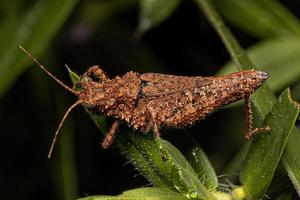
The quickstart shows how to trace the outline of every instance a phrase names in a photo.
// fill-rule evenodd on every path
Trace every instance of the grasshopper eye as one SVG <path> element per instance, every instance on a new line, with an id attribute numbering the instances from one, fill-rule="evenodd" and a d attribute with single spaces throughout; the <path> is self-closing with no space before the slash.
<path id="1" fill-rule="evenodd" d="M 87 76 L 93 81 L 98 82 L 102 82 L 107 80 L 108 79 L 104 72 L 103 71 L 99 66 L 94 66 L 90 68 L 87 72 Z"/>
<path id="2" fill-rule="evenodd" d="M 99 76 L 96 74 L 92 72 L 92 73 L 89 74 L 89 77 L 93 80 L 91 81 L 100 82 L 101 81 Z"/>

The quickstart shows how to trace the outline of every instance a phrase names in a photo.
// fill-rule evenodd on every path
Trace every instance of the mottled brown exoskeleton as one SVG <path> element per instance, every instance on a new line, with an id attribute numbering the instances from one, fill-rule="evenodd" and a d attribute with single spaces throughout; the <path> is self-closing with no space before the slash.
<path id="1" fill-rule="evenodd" d="M 249 101 L 249 97 L 257 88 L 261 86 L 268 77 L 267 72 L 252 70 L 242 71 L 219 77 L 205 77 L 197 76 L 193 77 L 168 75 L 163 74 L 151 73 L 140 74 L 136 72 L 129 72 L 122 76 L 110 79 L 100 67 L 94 66 L 88 69 L 81 77 L 76 86 L 82 89 L 77 91 L 67 86 L 50 73 L 34 58 L 24 49 L 19 47 L 26 53 L 50 76 L 66 89 L 78 97 L 78 101 L 69 108 L 63 118 L 57 130 L 50 149 L 48 157 L 50 157 L 58 134 L 65 119 L 69 112 L 76 106 L 81 104 L 87 108 L 93 113 L 101 114 L 113 117 L 115 121 L 103 141 L 102 147 L 106 149 L 112 144 L 114 136 L 118 127 L 121 122 L 125 122 L 130 126 L 145 133 L 152 131 L 156 137 L 160 137 L 160 129 L 162 126 L 169 127 L 182 127 L 189 126 L 203 119 L 209 114 L 223 106 L 241 99 L 245 100 L 246 113 L 247 119 L 247 126 L 245 136 L 248 140 L 255 132 L 269 131 L 271 127 L 253 128 L 251 104 Z"/>

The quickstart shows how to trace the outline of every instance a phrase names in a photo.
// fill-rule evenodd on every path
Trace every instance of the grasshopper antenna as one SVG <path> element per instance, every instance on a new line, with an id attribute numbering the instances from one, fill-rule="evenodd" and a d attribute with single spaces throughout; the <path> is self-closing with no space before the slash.
<path id="1" fill-rule="evenodd" d="M 32 59 L 41 69 L 53 79 L 59 84 L 67 90 L 72 93 L 76 95 L 77 96 L 78 96 L 79 92 L 76 91 L 71 88 L 58 79 L 57 77 L 52 74 L 41 64 L 40 64 L 38 60 L 33 57 L 30 53 L 21 46 L 18 47 L 22 50 L 22 51 L 28 55 L 28 57 Z"/>
<path id="2" fill-rule="evenodd" d="M 65 120 L 68 115 L 73 109 L 74 108 L 80 104 L 81 104 L 81 101 L 78 101 L 76 102 L 68 108 L 68 109 L 64 115 L 55 133 L 54 137 L 52 141 L 51 146 L 49 150 L 48 157 L 48 159 L 50 159 L 55 145 L 57 138 L 57 137 L 59 134 L 63 124 Z"/>
<path id="3" fill-rule="evenodd" d="M 41 64 L 40 64 L 38 60 L 33 57 L 30 53 L 21 46 L 18 47 L 25 53 L 48 75 L 64 88 L 77 96 L 79 95 L 79 92 L 74 90 L 65 84 L 61 81 L 55 76 L 51 73 Z M 78 105 L 81 104 L 81 101 L 77 101 L 77 102 L 70 106 L 64 115 L 56 131 L 48 154 L 48 158 L 50 158 L 52 154 L 56 141 L 63 124 L 65 120 L 68 115 L 72 110 L 74 108 Z"/>

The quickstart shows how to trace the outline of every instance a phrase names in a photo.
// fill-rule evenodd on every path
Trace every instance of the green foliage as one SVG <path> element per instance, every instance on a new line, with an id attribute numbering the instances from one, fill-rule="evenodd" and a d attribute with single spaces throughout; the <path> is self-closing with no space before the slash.
<path id="1" fill-rule="evenodd" d="M 183 152 L 184 157 L 189 161 L 189 162 L 204 185 L 204 186 L 210 190 L 216 189 L 219 185 L 218 180 L 216 173 L 213 168 L 205 153 L 196 141 L 192 137 L 188 132 L 184 131 L 179 131 L 177 135 L 173 134 L 176 139 L 176 140 L 180 141 L 180 151 Z"/>
<path id="2" fill-rule="evenodd" d="M 189 142 L 194 147 L 188 152 L 185 151 L 187 158 L 184 157 L 178 149 L 163 139 L 155 140 L 151 136 L 139 134 L 128 134 L 121 136 L 117 145 L 120 149 L 136 168 L 151 182 L 157 187 L 145 190 L 154 190 L 151 196 L 153 199 L 157 198 L 155 190 L 161 190 L 158 188 L 168 188 L 179 193 L 189 198 L 198 199 L 222 199 L 231 198 L 229 194 L 222 198 L 216 191 L 218 183 L 215 173 L 205 155 L 195 142 Z M 292 101 L 288 90 L 284 91 L 277 101 L 269 88 L 266 86 L 257 92 L 253 99 L 257 112 L 260 117 L 258 122 L 260 125 L 265 117 L 265 123 L 272 127 L 272 131 L 256 137 L 248 148 L 242 161 L 238 166 L 242 165 L 241 172 L 242 190 L 248 198 L 258 199 L 263 197 L 269 186 L 274 175 L 277 166 L 282 155 L 289 136 L 294 128 L 294 123 L 299 113 L 299 106 Z M 255 66 L 248 58 L 232 35 L 225 26 L 219 25 L 223 22 L 214 9 L 210 2 L 198 0 L 197 2 L 216 29 L 234 60 L 240 69 L 249 69 Z M 270 42 L 252 49 L 254 60 L 262 60 L 267 64 L 268 60 L 265 55 L 269 53 L 273 53 L 279 48 L 274 48 L 275 42 Z M 140 189 L 127 192 L 115 197 L 95 197 L 95 199 L 110 198 L 131 198 L 133 199 L 140 198 Z M 288 73 L 285 79 L 277 84 L 279 86 L 297 79 L 292 73 Z M 291 51 L 277 59 L 281 61 L 287 60 L 290 55 L 295 51 L 290 47 Z M 272 65 L 271 59 L 269 59 L 270 64 L 265 67 L 275 70 L 278 65 Z M 295 65 L 289 65 L 289 71 L 297 72 Z M 167 198 L 172 198 L 172 193 L 166 193 Z M 195 172 L 195 168 L 202 175 L 198 176 Z M 145 192 L 143 198 L 149 198 Z M 244 198 L 237 195 L 235 198 Z M 287 44 L 293 45 L 293 42 Z"/>
<path id="3" fill-rule="evenodd" d="M 271 181 L 288 139 L 288 137 L 294 129 L 294 123 L 299 113 L 299 106 L 292 101 L 287 90 L 279 97 L 276 104 L 275 98 L 270 89 L 265 85 L 254 95 L 253 100 L 256 108 L 256 112 L 259 117 L 257 123 L 261 125 L 263 120 L 266 116 L 265 123 L 274 128 L 271 132 L 257 137 L 253 141 L 250 146 L 249 152 L 245 150 L 246 157 L 243 157 L 243 166 L 241 169 L 242 184 L 248 198 L 262 198 L 266 191 Z M 241 69 L 249 69 L 255 66 L 246 55 L 243 50 L 227 28 L 223 24 L 222 20 L 209 1 L 199 0 L 195 1 L 200 6 L 220 36 L 238 68 Z M 274 55 L 274 52 L 280 48 L 273 48 L 277 41 L 275 41 L 260 46 L 253 50 L 255 60 L 259 60 L 269 63 L 270 70 L 275 70 L 271 73 L 275 75 L 277 66 L 272 64 L 271 59 L 265 59 L 272 56 L 265 56 L 269 54 Z M 277 79 L 278 84 L 272 87 L 280 87 L 286 83 L 290 83 L 297 79 L 299 74 L 297 70 L 297 63 L 288 62 L 288 72 L 281 81 Z M 190 185 L 199 185 L 194 182 L 190 183 L 185 180 L 193 180 L 194 176 L 190 176 L 189 173 L 183 173 L 185 177 L 181 177 L 186 186 L 193 192 L 198 191 L 196 197 L 201 199 L 214 198 L 207 195 L 203 196 L 201 192 Z M 291 60 L 293 52 L 299 52 L 299 50 L 294 51 L 292 48 L 287 48 L 291 50 L 278 58 L 274 62 L 281 65 L 278 61 Z M 289 172 L 292 174 L 297 174 L 299 168 L 294 166 L 295 172 Z M 187 194 L 186 191 L 177 188 L 180 193 Z M 134 160 L 133 164 L 138 165 L 137 160 Z M 190 167 L 188 167 L 186 172 L 190 171 Z M 156 149 L 162 149 L 158 145 Z M 293 184 L 298 185 L 297 181 Z M 286 43 L 291 45 L 295 43 Z M 139 147 L 143 146 L 142 142 Z M 151 152 L 151 147 L 148 151 Z M 188 176 L 188 179 L 183 178 Z"/>
<path id="4" fill-rule="evenodd" d="M 0 30 L 0 44 L 1 42 L 0 51 L 0 98 L 4 93 L 18 77 L 21 73 L 25 71 L 28 66 L 29 60 L 22 54 L 18 48 L 19 45 L 23 46 L 31 52 L 37 55 L 44 50 L 63 24 L 76 4 L 78 0 L 67 0 L 62 2 L 58 0 L 49 0 L 45 1 L 38 1 L 25 13 L 21 12 L 21 7 L 23 6 L 20 1 L 13 3 L 7 3 L 5 11 L 7 12 L 2 21 L 3 25 Z"/>
<path id="5" fill-rule="evenodd" d="M 257 199 L 262 199 L 270 190 L 282 185 L 277 183 L 275 174 L 282 169 L 289 177 L 284 177 L 286 181 L 291 183 L 300 196 L 300 130 L 294 126 L 299 112 L 300 106 L 291 99 L 288 86 L 298 82 L 300 77 L 300 39 L 300 21 L 294 16 L 276 0 L 268 0 L 264 1 L 254 0 L 239 1 L 235 0 L 213 0 L 214 5 L 208 0 L 195 0 L 193 6 L 198 6 L 219 36 L 231 57 L 232 61 L 222 67 L 217 75 L 225 74 L 235 71 L 255 68 L 271 73 L 268 82 L 254 93 L 251 98 L 254 108 L 255 126 L 259 127 L 267 125 L 271 125 L 272 131 L 258 135 L 244 145 L 224 170 L 232 184 L 225 182 L 226 186 L 224 191 L 224 182 L 218 180 L 217 174 L 207 155 L 196 141 L 185 130 L 180 130 L 178 136 L 173 135 L 182 145 L 176 146 L 163 139 L 156 139 L 150 134 L 135 133 L 124 131 L 118 135 L 115 146 L 146 179 L 154 185 L 151 187 L 128 190 L 119 195 L 113 196 L 91 196 L 82 199 L 133 199 L 167 199 Z M 5 16 L 0 32 L 0 96 L 5 93 L 17 78 L 28 66 L 28 59 L 19 52 L 17 46 L 22 45 L 36 55 L 46 48 L 76 4 L 77 0 L 54 1 L 37 1 L 31 9 L 20 15 L 20 4 L 4 4 Z M 139 0 L 139 21 L 136 36 L 140 37 L 145 33 L 168 19 L 180 5 L 180 0 L 161 1 L 157 0 Z M 124 8 L 129 7 L 137 2 L 131 0 L 126 1 L 117 1 L 93 3 L 83 9 L 82 16 L 92 10 L 92 17 L 84 19 L 90 24 L 97 24 L 114 15 Z M 223 21 L 221 15 L 231 24 L 263 40 L 244 50 L 240 45 Z M 105 117 L 91 113 L 85 108 L 88 114 L 95 123 L 101 133 L 105 135 L 107 131 L 107 123 Z M 292 199 L 292 188 L 285 189 L 278 187 L 275 199 Z M 68 68 L 71 80 L 75 84 L 80 77 Z M 274 95 L 284 89 L 278 98 Z M 65 166 L 64 171 L 68 171 L 69 163 Z M 69 151 L 67 155 L 72 156 Z"/>
<path id="6" fill-rule="evenodd" d="M 277 101 L 268 115 L 265 120 L 265 123 L 271 126 L 272 130 L 270 133 L 262 134 L 253 139 L 247 156 L 244 162 L 244 164 L 241 170 L 241 181 L 249 195 L 253 199 L 259 199 L 263 197 L 273 177 L 276 168 L 278 164 L 283 152 L 287 142 L 289 136 L 294 127 L 295 121 L 299 113 L 299 109 L 297 104 L 291 100 L 288 88 L 279 96 Z"/>
<path id="7" fill-rule="evenodd" d="M 231 23 L 258 37 L 266 37 L 278 36 L 283 37 L 292 35 L 299 36 L 300 32 L 300 21 L 290 12 L 282 5 L 281 5 L 279 1 L 275 0 L 256 1 L 250 0 L 239 1 L 233 0 L 213 0 L 213 1 L 227 20 Z"/>
<path id="8" fill-rule="evenodd" d="M 156 199 L 165 200 L 186 200 L 187 198 L 180 194 L 168 189 L 164 188 L 142 188 L 138 189 L 135 189 L 127 191 L 117 196 L 92 196 L 80 199 L 83 200 L 139 200 L 143 199 L 146 200 L 158 200 Z"/>
<path id="9" fill-rule="evenodd" d="M 139 21 L 138 30 L 139 34 L 143 34 L 144 33 L 153 27 L 159 24 L 168 18 L 175 10 L 179 4 L 181 0 L 170 0 L 166 1 L 156 0 L 139 0 L 140 6 L 140 10 Z"/>
<path id="10" fill-rule="evenodd" d="M 300 168 L 299 170 L 300 162 L 299 146 L 300 138 L 300 130 L 295 127 L 293 127 L 293 129 L 290 135 L 284 152 L 281 160 L 289 176 L 289 177 L 293 184 L 298 194 L 299 196 L 300 194 Z"/>

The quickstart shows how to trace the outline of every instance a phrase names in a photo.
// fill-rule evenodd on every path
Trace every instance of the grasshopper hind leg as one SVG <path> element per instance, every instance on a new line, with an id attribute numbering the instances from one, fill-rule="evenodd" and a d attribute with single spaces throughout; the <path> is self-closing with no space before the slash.
<path id="1" fill-rule="evenodd" d="M 271 131 L 271 127 L 270 126 L 255 128 L 253 128 L 253 114 L 251 102 L 249 100 L 249 96 L 245 96 L 245 105 L 246 123 L 247 123 L 246 125 L 245 138 L 249 140 L 250 139 L 251 139 L 253 135 L 258 133 L 265 132 L 269 132 Z"/>

